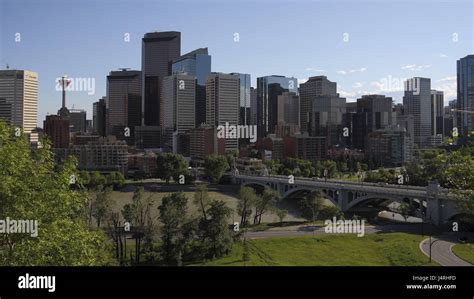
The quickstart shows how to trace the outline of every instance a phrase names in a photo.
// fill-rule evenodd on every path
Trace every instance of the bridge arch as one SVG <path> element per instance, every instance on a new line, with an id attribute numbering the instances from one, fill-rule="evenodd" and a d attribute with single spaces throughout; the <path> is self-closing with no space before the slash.
<path id="1" fill-rule="evenodd" d="M 474 215 L 464 212 L 459 212 L 461 213 L 454 212 L 448 217 L 447 218 L 446 224 L 449 225 L 453 225 L 455 221 L 458 225 L 458 231 L 465 231 L 474 232 Z"/>
<path id="2" fill-rule="evenodd" d="M 269 183 L 265 184 L 260 182 L 245 182 L 241 184 L 243 185 L 242 186 L 248 187 L 252 187 L 256 192 L 258 194 L 262 192 L 266 188 L 268 188 L 279 191 L 276 189 L 275 189 L 273 185 Z"/>
<path id="3" fill-rule="evenodd" d="M 313 191 L 319 190 L 323 193 L 325 198 L 329 200 L 330 202 L 336 206 L 340 206 L 338 205 L 338 201 L 334 198 L 334 196 L 329 195 L 329 194 L 328 190 L 321 189 L 315 188 L 301 187 L 295 186 L 297 187 L 289 189 L 282 195 L 282 199 L 288 198 L 289 197 L 299 192 L 305 192 L 309 193 Z"/>
<path id="4" fill-rule="evenodd" d="M 348 201 L 348 204 L 346 208 L 348 210 L 356 207 L 360 205 L 371 201 L 378 200 L 394 202 L 403 203 L 407 200 L 406 199 L 401 197 L 373 194 L 368 194 L 363 196 L 355 198 L 355 199 Z"/>

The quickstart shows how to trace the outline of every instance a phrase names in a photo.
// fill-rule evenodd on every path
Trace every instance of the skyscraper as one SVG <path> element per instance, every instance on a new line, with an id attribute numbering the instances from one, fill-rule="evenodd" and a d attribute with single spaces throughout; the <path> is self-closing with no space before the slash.
<path id="1" fill-rule="evenodd" d="M 308 126 L 309 119 L 312 107 L 312 102 L 315 97 L 322 96 L 337 96 L 337 84 L 328 80 L 326 76 L 315 76 L 309 78 L 305 83 L 301 84 L 299 88 L 300 102 L 300 126 L 302 132 L 308 132 L 309 129 Z"/>
<path id="2" fill-rule="evenodd" d="M 163 113 L 162 108 L 163 104 L 160 98 L 161 90 L 161 83 L 164 77 L 171 75 L 172 71 L 172 62 L 180 56 L 181 50 L 181 32 L 169 31 L 171 32 L 156 32 L 146 33 L 142 40 L 142 116 L 143 120 L 142 125 L 158 126 L 162 124 Z"/>
<path id="3" fill-rule="evenodd" d="M 326 137 L 327 145 L 332 146 L 344 144 L 343 129 L 345 125 L 346 103 L 346 99 L 338 96 L 317 96 L 313 98 L 310 113 L 307 114 L 308 120 L 307 124 L 309 136 L 319 136 Z"/>
<path id="4" fill-rule="evenodd" d="M 163 122 L 165 144 L 176 153 L 184 154 L 183 148 L 189 148 L 189 143 L 187 146 L 178 141 L 185 139 L 184 137 L 191 129 L 195 128 L 195 111 L 196 89 L 196 80 L 194 76 L 192 76 L 181 74 L 176 74 L 164 78 L 163 81 L 162 97 L 164 101 L 164 114 L 165 116 Z"/>
<path id="5" fill-rule="evenodd" d="M 427 147 L 431 145 L 430 139 L 432 126 L 431 119 L 431 80 L 427 78 L 414 77 L 405 81 L 405 89 L 403 99 L 403 104 L 405 108 L 404 114 L 409 115 L 413 115 L 414 119 L 414 131 L 413 142 L 419 147 Z"/>
<path id="6" fill-rule="evenodd" d="M 37 133 L 32 132 L 37 126 L 38 85 L 38 73 L 26 70 L 0 70 L 0 118 L 12 125 L 21 128 L 29 137 L 31 142 L 33 143 L 38 141 Z"/>
<path id="7" fill-rule="evenodd" d="M 196 87 L 196 97 L 195 108 L 196 114 L 195 121 L 196 127 L 205 122 L 206 118 L 206 113 L 205 109 L 206 105 L 205 86 L 207 77 L 211 72 L 211 57 L 208 53 L 208 48 L 200 48 L 181 56 L 172 63 L 172 74 L 184 74 L 196 77 L 197 82 Z"/>
<path id="8" fill-rule="evenodd" d="M 457 114 L 455 110 L 457 107 L 457 100 L 455 99 L 450 101 L 449 100 L 448 106 L 444 106 L 444 130 L 443 135 L 448 137 L 452 137 L 454 127 L 455 127 L 456 120 L 456 116 Z"/>
<path id="9" fill-rule="evenodd" d="M 455 114 L 456 124 L 460 134 L 467 135 L 469 131 L 474 131 L 474 59 L 474 55 L 467 55 L 467 56 L 457 61 L 457 110 Z"/>
<path id="10" fill-rule="evenodd" d="M 106 97 L 102 97 L 98 102 L 94 102 L 93 105 L 93 133 L 98 135 L 101 136 L 106 136 Z"/>
<path id="11" fill-rule="evenodd" d="M 431 130 L 431 135 L 436 136 L 441 135 L 442 137 L 444 130 L 444 95 L 443 91 L 431 90 L 431 121 L 432 125 Z"/>
<path id="12" fill-rule="evenodd" d="M 392 118 L 392 98 L 381 95 L 364 95 L 357 100 L 357 114 L 354 119 L 353 130 L 352 134 L 354 134 L 353 142 L 353 146 L 359 149 L 365 149 L 367 145 L 366 140 L 368 134 L 377 130 L 383 129 L 388 126 L 395 124 L 396 120 Z"/>
<path id="13" fill-rule="evenodd" d="M 220 125 L 225 126 L 227 123 L 234 126 L 238 125 L 239 119 L 239 107 L 240 95 L 239 91 L 240 87 L 238 76 L 219 73 L 211 73 L 206 84 L 206 123 L 216 128 Z M 225 149 L 226 151 L 238 149 L 238 139 L 233 139 L 225 138 Z M 218 140 L 216 140 L 215 145 L 216 153 Z"/>
<path id="14" fill-rule="evenodd" d="M 71 109 L 70 111 L 69 109 L 69 114 L 70 132 L 77 133 L 82 133 L 86 132 L 86 112 L 85 110 L 77 109 Z"/>
<path id="15" fill-rule="evenodd" d="M 250 74 L 235 73 L 231 73 L 231 75 L 236 75 L 239 79 L 239 98 L 240 96 L 239 105 L 239 125 L 251 125 L 251 96 L 250 92 L 251 88 L 251 78 Z"/>
<path id="16" fill-rule="evenodd" d="M 279 95 L 283 94 L 283 92 L 293 92 L 298 95 L 297 79 L 293 77 L 287 77 L 276 75 L 266 76 L 257 78 L 257 133 L 258 137 L 261 138 L 273 133 L 277 124 L 277 107 L 278 105 L 277 100 Z"/>
<path id="17" fill-rule="evenodd" d="M 278 96 L 277 100 L 278 104 L 277 113 L 278 113 L 277 122 L 278 124 L 282 123 L 287 124 L 291 124 L 299 126 L 299 116 L 300 118 L 299 109 L 300 104 L 299 100 L 299 96 L 292 92 L 284 92 L 283 94 Z"/>
<path id="18" fill-rule="evenodd" d="M 113 135 L 122 140 L 132 141 L 134 137 L 134 132 L 135 126 L 140 126 L 140 115 L 141 89 L 142 80 L 140 71 L 123 69 L 119 71 L 111 71 L 107 77 L 107 135 Z M 125 128 L 129 128 L 129 132 L 125 132 Z"/>
<path id="19" fill-rule="evenodd" d="M 250 97 L 251 123 L 253 125 L 257 125 L 257 114 L 258 116 L 257 109 L 257 89 L 256 89 L 252 87 L 250 89 Z"/>

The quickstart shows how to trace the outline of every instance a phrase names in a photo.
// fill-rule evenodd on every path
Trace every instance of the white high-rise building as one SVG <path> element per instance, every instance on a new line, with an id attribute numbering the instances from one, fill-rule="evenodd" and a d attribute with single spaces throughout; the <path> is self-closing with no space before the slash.
<path id="1" fill-rule="evenodd" d="M 37 126 L 38 104 L 38 73 L 26 70 L 0 70 L 0 118 L 12 125 L 20 128 L 30 137 L 30 142 L 34 143 L 38 143 L 38 134 L 32 132 Z"/>
<path id="2" fill-rule="evenodd" d="M 432 146 L 432 119 L 431 108 L 432 104 L 431 97 L 431 80 L 428 78 L 415 77 L 407 80 L 405 83 L 405 90 L 403 98 L 403 104 L 405 108 L 405 115 L 413 115 L 414 119 L 414 142 L 419 148 Z"/>

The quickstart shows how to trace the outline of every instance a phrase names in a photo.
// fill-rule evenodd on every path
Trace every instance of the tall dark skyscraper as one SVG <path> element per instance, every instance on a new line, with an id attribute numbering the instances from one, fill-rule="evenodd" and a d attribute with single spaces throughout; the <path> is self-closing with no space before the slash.
<path id="1" fill-rule="evenodd" d="M 297 78 L 274 75 L 257 78 L 257 134 L 259 139 L 275 132 L 275 127 L 278 122 L 278 96 L 283 94 L 283 92 L 292 92 L 296 94 L 298 93 Z"/>
<path id="2" fill-rule="evenodd" d="M 442 136 L 444 133 L 444 95 L 443 91 L 431 90 L 431 121 L 432 125 L 431 130 L 431 134 L 434 136 Z"/>
<path id="3" fill-rule="evenodd" d="M 172 71 L 172 64 L 175 59 L 179 58 L 181 51 L 181 32 L 169 31 L 171 32 L 156 32 L 146 33 L 142 40 L 142 114 L 143 120 L 141 124 L 151 126 L 157 126 L 162 125 L 163 117 L 163 102 L 161 98 L 161 84 L 164 77 L 171 75 Z"/>
<path id="4" fill-rule="evenodd" d="M 457 61 L 457 110 L 455 114 L 456 122 L 456 126 L 461 134 L 466 135 L 470 131 L 474 131 L 474 113 L 473 115 L 474 107 L 474 55 L 467 55 L 467 56 Z M 472 111 L 469 113 L 465 111 Z"/>
<path id="5" fill-rule="evenodd" d="M 195 110 L 196 114 L 195 119 L 195 126 L 197 127 L 206 121 L 206 101 L 205 86 L 207 78 L 211 72 L 211 57 L 208 53 L 208 48 L 200 48 L 181 56 L 172 63 L 172 74 L 182 74 L 196 77 L 196 93 Z"/>
<path id="6" fill-rule="evenodd" d="M 141 71 L 123 69 L 119 71 L 111 71 L 107 77 L 107 128 L 106 126 L 107 135 L 113 135 L 122 140 L 127 140 L 130 144 L 134 138 L 134 132 L 135 126 L 140 126 L 140 112 L 141 86 L 142 82 L 141 77 Z M 130 135 L 125 134 L 125 128 L 129 128 Z"/>
<path id="7" fill-rule="evenodd" d="M 78 132 L 82 133 L 86 132 L 86 122 L 87 118 L 86 111 L 81 109 L 71 109 L 69 115 L 70 127 L 70 131 L 74 133 L 78 133 Z"/>
<path id="8" fill-rule="evenodd" d="M 346 99 L 338 96 L 318 96 L 312 99 L 312 106 L 309 114 L 308 129 L 309 136 L 315 136 L 326 137 L 326 139 L 328 146 L 342 145 L 345 142 L 343 136 L 343 127 L 347 124 L 345 123 L 346 107 Z"/>
<path id="9" fill-rule="evenodd" d="M 257 125 L 257 105 L 258 107 L 257 100 L 257 89 L 256 89 L 252 87 L 250 89 L 250 101 L 251 119 L 250 123 L 253 125 Z"/>
<path id="10" fill-rule="evenodd" d="M 93 103 L 93 133 L 102 136 L 106 136 L 106 97 L 102 97 L 104 98 L 99 99 L 99 101 Z"/>
<path id="11" fill-rule="evenodd" d="M 353 146 L 360 149 L 365 149 L 367 146 L 367 138 L 368 134 L 377 130 L 382 129 L 390 125 L 395 124 L 395 119 L 392 119 L 392 98 L 381 95 L 364 95 L 357 100 L 357 113 L 353 125 L 353 132 L 354 136 L 353 141 Z"/>
<path id="12" fill-rule="evenodd" d="M 308 132 L 310 128 L 308 126 L 310 115 L 312 108 L 312 103 L 314 98 L 320 96 L 337 96 L 337 84 L 328 80 L 326 76 L 315 76 L 309 78 L 308 81 L 300 85 L 299 91 L 300 95 L 300 128 L 302 132 Z"/>

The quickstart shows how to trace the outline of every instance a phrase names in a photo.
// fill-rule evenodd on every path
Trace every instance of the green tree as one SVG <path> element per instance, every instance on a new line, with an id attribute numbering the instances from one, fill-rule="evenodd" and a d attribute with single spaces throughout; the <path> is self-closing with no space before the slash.
<path id="1" fill-rule="evenodd" d="M 303 218 L 313 221 L 318 219 L 319 214 L 325 206 L 324 201 L 324 196 L 321 191 L 317 190 L 312 192 L 299 201 L 299 207 Z"/>
<path id="2" fill-rule="evenodd" d="M 106 185 L 107 181 L 107 179 L 97 171 L 93 171 L 91 176 L 90 179 L 90 183 L 91 187 L 96 188 L 97 188 L 102 185 Z"/>
<path id="3" fill-rule="evenodd" d="M 160 221 L 162 222 L 161 233 L 161 244 L 160 249 L 162 260 L 166 265 L 173 266 L 181 266 L 183 261 L 182 257 L 186 246 L 190 240 L 186 237 L 185 231 L 185 227 L 187 219 L 187 199 L 184 193 L 181 192 L 177 193 L 173 193 L 163 198 L 162 203 L 159 207 Z"/>
<path id="4" fill-rule="evenodd" d="M 106 175 L 107 185 L 112 185 L 114 190 L 116 190 L 121 187 L 125 184 L 125 178 L 122 173 L 115 171 L 116 172 L 111 172 L 107 177 Z"/>
<path id="5" fill-rule="evenodd" d="M 241 215 L 240 227 L 244 227 L 248 224 L 248 220 L 252 213 L 252 207 L 254 206 L 257 199 L 257 194 L 256 196 L 255 190 L 250 187 L 242 187 L 239 191 L 238 197 L 237 212 L 240 217 Z"/>
<path id="6" fill-rule="evenodd" d="M 323 169 L 327 170 L 327 178 L 329 179 L 333 178 L 337 176 L 337 164 L 335 161 L 327 160 L 322 163 Z"/>
<path id="7" fill-rule="evenodd" d="M 14 129 L 0 120 L 0 219 L 28 220 L 37 221 L 37 234 L 2 234 L 0 238 L 0 265 L 9 266 L 88 266 L 113 264 L 112 248 L 104 233 L 100 231 L 92 231 L 87 225 L 87 203 L 84 199 L 86 196 L 83 190 L 71 187 L 70 183 L 72 175 L 78 176 L 75 159 L 69 157 L 60 168 L 55 167 L 53 154 L 50 143 L 46 138 L 41 140 L 42 148 L 32 150 L 26 136 L 15 137 Z"/>
<path id="8" fill-rule="evenodd" d="M 320 211 L 320 215 L 319 216 L 324 219 L 330 219 L 334 217 L 335 217 L 338 219 L 340 219 L 344 217 L 344 213 L 336 206 L 330 205 L 326 205 L 328 206 L 324 206 Z"/>
<path id="9" fill-rule="evenodd" d="M 134 172 L 133 178 L 135 181 L 139 181 L 145 179 L 146 179 L 147 175 L 144 170 L 138 170 Z"/>
<path id="10" fill-rule="evenodd" d="M 184 176 L 188 175 L 188 164 L 182 155 L 169 153 L 161 153 L 157 155 L 157 177 L 166 181 L 168 184 L 171 177 L 175 181 L 179 181 L 180 174 Z"/>
<path id="11" fill-rule="evenodd" d="M 137 265 L 140 261 L 140 257 L 142 252 L 142 243 L 144 239 L 148 246 L 148 250 L 152 246 L 155 229 L 154 219 L 151 214 L 151 210 L 154 204 L 153 196 L 144 197 L 144 187 L 139 187 L 134 192 L 131 204 L 127 204 L 123 207 L 122 212 L 123 218 L 128 222 L 129 222 L 133 231 L 133 236 L 135 240 L 135 262 Z"/>
<path id="12" fill-rule="evenodd" d="M 209 155 L 206 159 L 204 163 L 205 173 L 206 176 L 210 178 L 212 183 L 218 183 L 221 178 L 225 172 L 229 167 L 228 161 L 227 161 L 226 157 L 222 156 L 213 155 Z"/>
<path id="13" fill-rule="evenodd" d="M 194 201 L 193 203 L 198 206 L 199 211 L 203 214 L 202 218 L 206 220 L 207 216 L 206 211 L 209 206 L 211 202 L 211 200 L 209 197 L 208 192 L 207 185 L 203 184 L 199 184 L 196 186 L 196 190 L 194 194 Z"/>
<path id="14" fill-rule="evenodd" d="M 88 171 L 81 171 L 79 177 L 82 184 L 82 185 L 86 186 L 90 184 L 91 178 L 91 177 Z"/>
<path id="15" fill-rule="evenodd" d="M 210 259 L 218 258 L 228 254 L 231 250 L 233 241 L 230 229 L 229 228 L 229 220 L 232 210 L 226 206 L 225 202 L 213 200 L 210 204 L 209 208 L 207 211 L 208 219 L 202 218 L 199 226 L 201 233 L 201 238 L 204 246 L 200 247 L 204 249 L 205 254 L 205 258 Z"/>
<path id="16" fill-rule="evenodd" d="M 320 161 L 316 161 L 314 164 L 314 176 L 317 177 L 321 177 L 323 173 L 323 167 Z"/>
<path id="17" fill-rule="evenodd" d="M 445 186 L 451 189 L 456 196 L 459 208 L 469 214 L 474 211 L 474 160 L 471 153 L 474 147 L 471 147 L 466 150 L 462 149 L 452 153 L 452 154 L 445 159 L 447 166 L 443 173 Z"/>
<path id="18" fill-rule="evenodd" d="M 281 224 L 286 216 L 287 216 L 288 212 L 286 209 L 278 209 L 277 208 L 276 213 L 279 219 L 279 220 Z"/>
<path id="19" fill-rule="evenodd" d="M 112 207 L 113 202 L 111 198 L 111 191 L 112 191 L 110 187 L 103 187 L 101 190 L 96 192 L 96 196 L 95 200 L 92 204 L 92 215 L 96 220 L 97 227 L 100 227 L 104 219 L 108 217 Z"/>
<path id="20" fill-rule="evenodd" d="M 274 211 L 276 208 L 276 204 L 280 199 L 280 195 L 274 190 L 269 188 L 265 188 L 262 194 L 263 195 L 260 195 L 256 196 L 255 203 L 254 202 L 255 209 L 254 224 L 260 224 L 262 219 L 263 214 L 269 211 Z"/>

